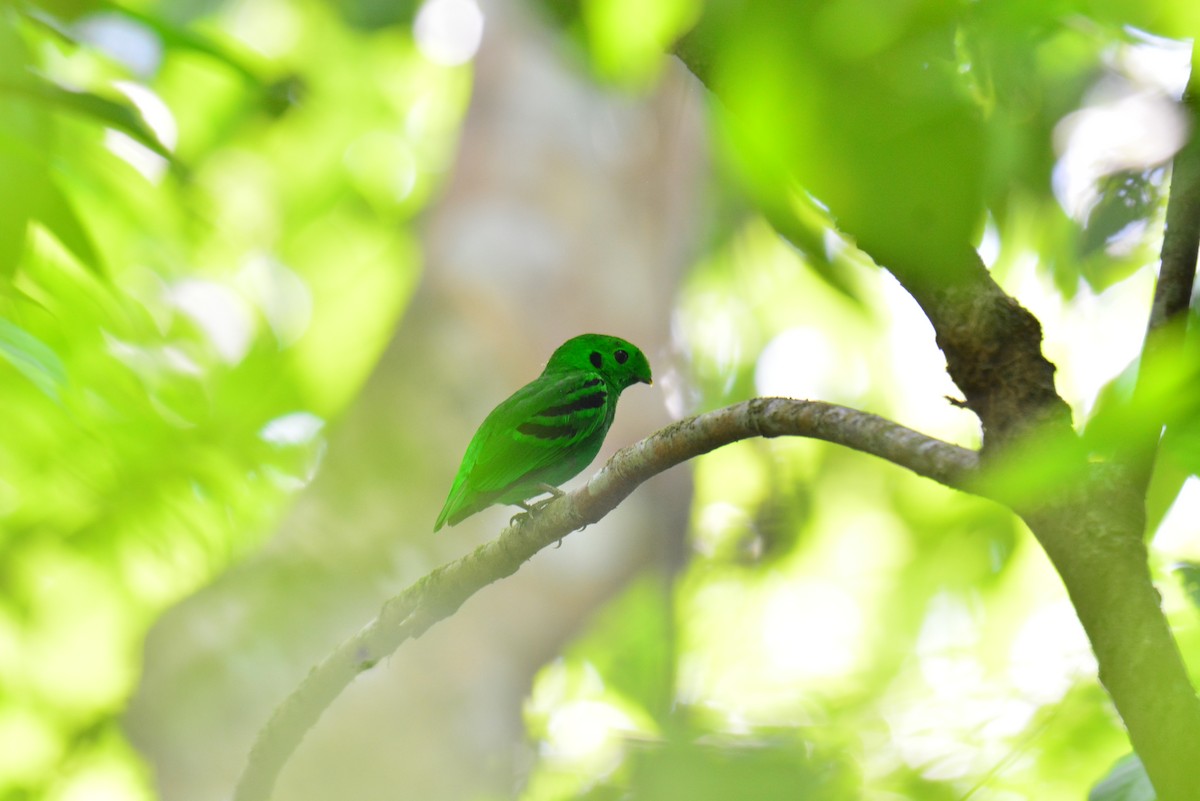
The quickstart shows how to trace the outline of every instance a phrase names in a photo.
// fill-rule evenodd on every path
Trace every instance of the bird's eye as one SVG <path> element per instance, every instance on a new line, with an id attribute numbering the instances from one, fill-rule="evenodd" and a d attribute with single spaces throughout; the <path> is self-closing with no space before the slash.
<path id="1" fill-rule="evenodd" d="M 590 355 L 589 360 L 594 367 L 598 369 L 602 366 L 602 357 L 600 353 L 594 350 Z"/>
<path id="2" fill-rule="evenodd" d="M 623 364 L 627 362 L 629 357 L 628 353 L 624 349 L 619 349 L 614 352 L 614 358 L 618 364 Z"/>

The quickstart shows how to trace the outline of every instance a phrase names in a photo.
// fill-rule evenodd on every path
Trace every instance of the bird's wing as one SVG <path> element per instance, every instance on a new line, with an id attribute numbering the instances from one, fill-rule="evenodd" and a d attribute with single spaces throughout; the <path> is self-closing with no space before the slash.
<path id="1" fill-rule="evenodd" d="M 463 462 L 472 461 L 468 483 L 473 490 L 482 493 L 494 493 L 513 487 L 560 460 L 571 461 L 572 449 L 598 432 L 602 432 L 611 420 L 610 406 L 616 399 L 600 375 L 589 370 L 541 377 L 520 390 L 496 408 L 481 427 L 481 434 L 486 428 L 488 434 L 470 445 Z M 564 476 L 557 480 L 564 481 L 586 466 L 586 461 Z"/>
<path id="2" fill-rule="evenodd" d="M 435 524 L 435 532 L 449 521 L 451 525 L 505 497 L 509 491 L 530 489 L 528 497 L 537 494 L 535 484 L 541 481 L 556 484 L 573 477 L 594 458 L 595 452 L 587 452 L 597 433 L 602 437 L 611 421 L 615 394 L 598 373 L 579 371 L 543 375 L 521 389 L 494 409 L 483 422 L 469 444 L 444 506 Z"/>

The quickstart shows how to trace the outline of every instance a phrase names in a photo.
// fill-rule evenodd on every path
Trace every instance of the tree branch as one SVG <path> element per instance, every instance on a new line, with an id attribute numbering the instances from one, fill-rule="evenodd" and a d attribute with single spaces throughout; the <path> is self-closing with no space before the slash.
<path id="1" fill-rule="evenodd" d="M 973 483 L 979 466 L 976 452 L 929 437 L 872 414 L 828 403 L 777 398 L 759 398 L 680 421 L 619 452 L 582 487 L 505 529 L 500 536 L 469 554 L 430 573 L 384 604 L 378 617 L 319 664 L 281 704 L 259 734 L 234 794 L 235 801 L 266 801 L 271 795 L 277 776 L 299 743 L 341 691 L 361 672 L 457 610 L 472 594 L 489 584 L 512 574 L 538 551 L 585 526 L 599 521 L 644 481 L 662 471 L 727 444 L 754 437 L 796 436 L 824 440 L 875 455 L 950 487 L 965 490 Z"/>
<path id="2" fill-rule="evenodd" d="M 1145 409 L 1144 397 L 1155 373 L 1173 368 L 1172 362 L 1185 340 L 1187 312 L 1190 306 L 1200 248 L 1200 114 L 1196 96 L 1197 78 L 1193 74 L 1182 99 L 1182 108 L 1186 111 L 1191 128 L 1187 143 L 1174 155 L 1158 276 L 1140 359 L 1133 399 L 1134 407 Z M 1126 446 L 1117 457 L 1130 470 L 1131 478 L 1144 493 L 1148 485 L 1165 419 L 1146 415 L 1126 436 Z"/>
<path id="3" fill-rule="evenodd" d="M 1186 111 L 1191 128 L 1187 143 L 1174 157 L 1161 256 L 1161 265 L 1148 324 L 1147 345 L 1152 334 L 1186 313 L 1190 305 L 1200 248 L 1200 127 L 1200 109 L 1197 104 L 1197 78 L 1193 74 L 1182 99 L 1182 107 Z"/>
<path id="4" fill-rule="evenodd" d="M 1160 801 L 1194 801 L 1198 785 L 1197 755 L 1200 751 L 1200 706 L 1150 575 L 1140 493 L 1131 485 L 1125 470 L 1097 469 L 1082 486 L 1060 492 L 1056 501 L 1021 513 L 1059 573 L 1096 656 L 1100 680 L 1112 698 Z"/>
<path id="5" fill-rule="evenodd" d="M 985 454 L 1002 449 L 1032 432 L 1067 438 L 1074 436 L 1069 407 L 1056 391 L 1054 380 L 1055 366 L 1042 354 L 1042 332 L 1039 320 L 997 285 L 976 251 L 965 244 L 952 271 L 943 272 L 933 282 L 920 265 L 894 264 L 885 265 L 917 301 L 935 329 L 937 343 L 945 355 L 950 376 L 966 396 L 967 404 L 979 417 L 983 426 Z"/>

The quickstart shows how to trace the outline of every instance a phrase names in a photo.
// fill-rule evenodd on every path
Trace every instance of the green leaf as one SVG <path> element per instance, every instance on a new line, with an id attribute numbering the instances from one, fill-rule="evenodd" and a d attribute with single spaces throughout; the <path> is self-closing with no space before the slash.
<path id="1" fill-rule="evenodd" d="M 59 399 L 59 391 L 67 384 L 67 375 L 64 365 L 54 350 L 33 335 L 11 322 L 0 317 L 0 355 L 10 363 L 44 393 L 56 401 Z"/>
<path id="2" fill-rule="evenodd" d="M 102 276 L 105 272 L 104 260 L 70 199 L 52 178 L 41 154 L 34 149 L 28 136 L 14 137 L 0 133 L 0 185 L 20 188 L 0 198 L 0 276 L 11 278 L 20 265 L 27 239 L 27 227 L 30 222 L 39 222 L 88 269 Z"/>
<path id="3" fill-rule="evenodd" d="M 1200 475 L 1200 421 L 1194 415 L 1190 418 L 1185 418 L 1174 424 L 1169 421 L 1167 431 L 1162 441 L 1162 446 L 1165 451 L 1169 452 L 1180 467 L 1185 471 L 1186 475 Z"/>
<path id="4" fill-rule="evenodd" d="M 88 269 L 103 277 L 106 272 L 102 255 L 95 246 L 90 234 L 77 214 L 69 199 L 54 181 L 48 179 L 37 196 L 38 203 L 33 210 L 33 216 L 40 222 Z"/>
<path id="5" fill-rule="evenodd" d="M 0 277 L 11 278 L 15 273 L 25 250 L 28 215 L 24 209 L 11 203 L 0 201 Z M 7 172 L 2 158 L 0 158 L 0 178 Z"/>
<path id="6" fill-rule="evenodd" d="M 699 4 L 694 0 L 662 0 L 648 4 L 640 0 L 583 0 L 582 9 L 595 67 L 602 77 L 626 85 L 643 85 L 656 76 L 665 59 L 664 54 L 681 34 L 691 27 L 699 15 Z"/>
<path id="7" fill-rule="evenodd" d="M 18 268 L 24 254 L 27 240 L 27 226 L 31 215 L 29 194 L 41 185 L 46 169 L 40 161 L 39 146 L 44 146 L 47 139 L 47 115 L 27 103 L 11 101 L 0 92 L 0 174 L 0 223 L 0 278 L 11 278 Z M 8 16 L 0 14 L 0 83 L 22 75 L 27 69 L 29 50 Z"/>
<path id="8" fill-rule="evenodd" d="M 955 269 L 981 226 L 985 143 L 980 111 L 969 98 L 954 60 L 955 6 L 931 0 L 901 5 L 871 0 L 865 3 L 805 4 L 774 2 L 711 6 L 692 39 L 717 46 L 709 82 L 753 141 L 752 154 L 763 159 L 749 180 L 779 180 L 780 168 L 826 207 L 841 229 L 879 264 L 919 268 L 933 276 Z M 684 50 L 691 63 L 705 59 L 706 50 Z"/>
<path id="9" fill-rule="evenodd" d="M 1156 794 L 1140 760 L 1135 753 L 1130 753 L 1118 760 L 1109 771 L 1108 775 L 1092 788 L 1088 796 L 1088 801 L 1156 801 Z"/>
<path id="10" fill-rule="evenodd" d="M 0 92 L 34 101 L 58 110 L 64 110 L 86 116 L 103 125 L 123 132 L 155 153 L 174 163 L 173 156 L 160 141 L 134 107 L 89 92 L 70 90 L 36 77 L 0 79 Z"/>
<path id="11" fill-rule="evenodd" d="M 0 277 L 11 278 L 17 271 L 26 250 L 28 224 L 33 216 L 38 197 L 46 184 L 47 172 L 45 165 L 37 162 L 37 154 L 32 151 L 32 133 L 23 131 L 13 132 L 0 132 L 0 185 L 7 190 L 0 194 Z M 20 118 L 20 109 L 14 109 L 10 104 L 0 103 L 0 116 L 8 125 Z"/>

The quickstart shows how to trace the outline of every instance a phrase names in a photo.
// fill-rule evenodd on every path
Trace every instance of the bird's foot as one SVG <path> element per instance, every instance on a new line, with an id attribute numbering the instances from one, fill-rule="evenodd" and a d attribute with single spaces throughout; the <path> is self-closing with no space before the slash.
<path id="1" fill-rule="evenodd" d="M 519 504 L 526 510 L 526 513 L 531 514 L 539 512 L 553 501 L 566 494 L 556 488 L 551 488 L 547 491 L 553 490 L 554 495 L 552 497 L 539 500 L 532 503 L 523 503 Z"/>
<path id="2" fill-rule="evenodd" d="M 516 514 L 510 518 L 510 526 L 517 524 L 518 520 L 523 523 L 531 516 L 541 510 L 547 505 L 554 500 L 565 495 L 566 493 L 554 486 L 543 483 L 538 486 L 544 492 L 549 493 L 552 497 L 530 503 L 523 501 L 517 501 L 516 505 L 520 506 L 524 511 Z"/>
<path id="3" fill-rule="evenodd" d="M 510 519 L 510 526 L 519 522 L 523 525 L 533 514 L 538 508 L 536 504 L 532 505 L 521 501 L 517 501 L 516 505 L 520 506 L 524 511 L 514 514 Z"/>

